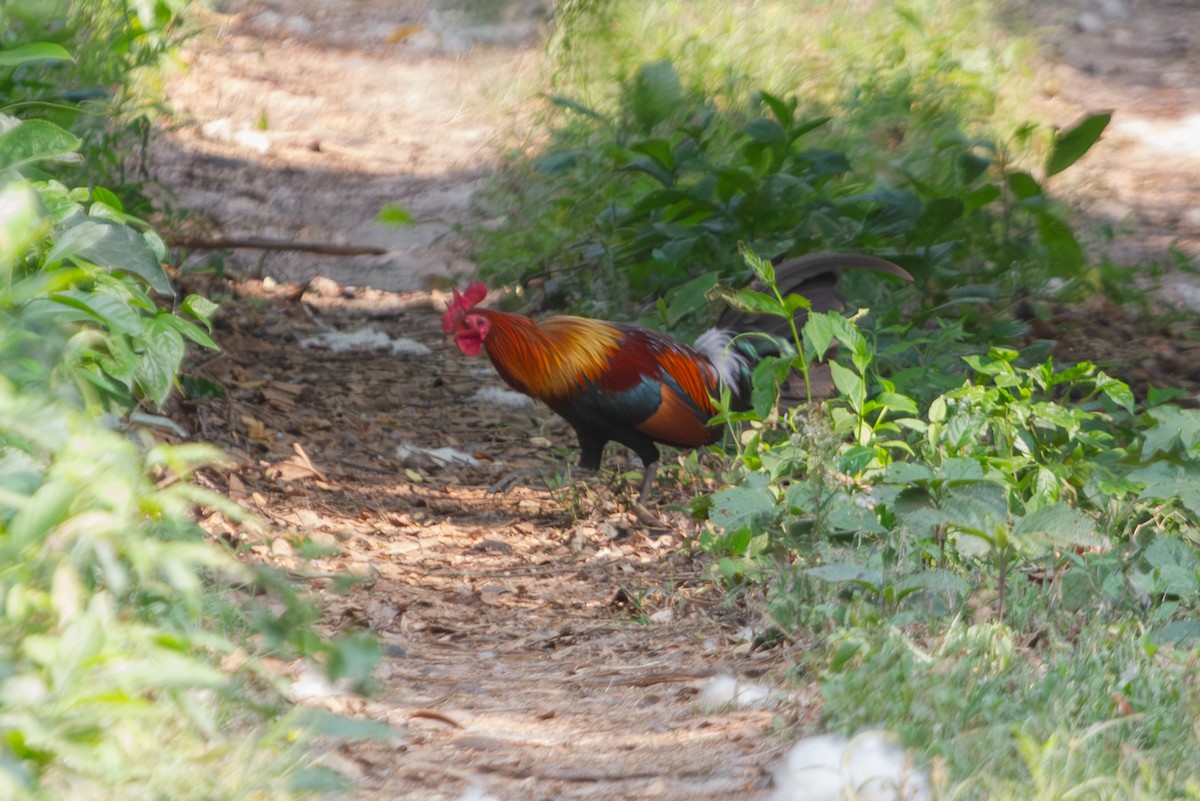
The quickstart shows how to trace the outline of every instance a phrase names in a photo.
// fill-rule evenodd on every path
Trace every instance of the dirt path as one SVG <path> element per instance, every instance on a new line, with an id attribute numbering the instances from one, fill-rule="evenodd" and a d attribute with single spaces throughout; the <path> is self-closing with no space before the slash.
<path id="1" fill-rule="evenodd" d="M 225 350 L 195 368 L 229 390 L 184 409 L 199 437 L 226 447 L 238 465 L 219 477 L 220 487 L 269 522 L 266 537 L 212 518 L 209 526 L 287 568 L 312 573 L 347 571 L 362 581 L 343 593 L 331 577 L 314 577 L 313 588 L 328 598 L 330 627 L 372 629 L 388 647 L 377 693 L 367 700 L 319 685 L 293 664 L 297 699 L 391 723 L 402 737 L 329 754 L 330 763 L 360 782 L 360 799 L 456 799 L 475 781 L 500 799 L 753 799 L 765 796 L 769 768 L 788 744 L 783 734 L 820 717 L 812 691 L 802 691 L 770 709 L 702 712 L 696 694 L 716 672 L 781 687 L 796 650 L 755 651 L 743 638 L 748 623 L 706 587 L 703 563 L 677 550 L 693 526 L 682 514 L 668 512 L 669 533 L 648 530 L 606 486 L 591 488 L 587 497 L 522 488 L 492 496 L 484 488 L 514 469 L 536 467 L 551 474 L 565 459 L 545 447 L 572 441 L 566 427 L 538 409 L 509 409 L 472 396 L 479 387 L 500 385 L 487 366 L 446 350 L 428 282 L 472 269 L 453 226 L 468 219 L 468 198 L 498 162 L 495 148 L 514 124 L 514 76 L 536 69 L 537 3 L 516 2 L 481 26 L 430 0 L 262 0 L 233 15 L 217 15 L 187 50 L 188 69 L 169 85 L 179 124 L 150 153 L 154 177 L 172 190 L 171 202 L 209 222 L 196 231 L 207 236 L 251 236 L 381 248 L 381 255 L 344 258 L 289 252 L 238 251 L 227 267 L 239 280 L 200 287 L 226 299 L 217 331 Z M 1064 125 L 1087 109 L 1118 107 L 1112 136 L 1078 168 L 1077 191 L 1095 216 L 1131 230 L 1140 252 L 1174 241 L 1195 253 L 1200 217 L 1200 7 L 1079 0 L 1039 11 L 1063 53 L 1044 101 Z M 312 336 L 371 329 L 377 349 L 333 350 L 301 344 Z M 375 221 L 386 204 L 398 204 L 430 222 L 398 229 Z"/>

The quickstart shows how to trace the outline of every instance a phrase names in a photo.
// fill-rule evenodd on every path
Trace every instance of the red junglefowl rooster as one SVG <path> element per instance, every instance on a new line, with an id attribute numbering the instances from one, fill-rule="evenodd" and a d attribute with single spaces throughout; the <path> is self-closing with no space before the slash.
<path id="1" fill-rule="evenodd" d="M 660 456 L 657 443 L 688 449 L 714 443 L 721 435 L 721 427 L 707 424 L 717 411 L 712 398 L 720 396 L 722 384 L 730 389 L 735 410 L 748 408 L 751 375 L 757 362 L 770 353 L 779 353 L 778 345 L 763 337 L 744 338 L 730 346 L 737 334 L 750 331 L 785 334 L 787 320 L 726 309 L 715 327 L 703 332 L 690 347 L 658 332 L 623 324 L 571 316 L 554 316 L 538 321 L 520 315 L 476 307 L 488 292 L 484 284 L 472 283 L 462 295 L 456 290 L 443 318 L 443 332 L 453 335 L 458 348 L 469 357 L 485 351 L 502 378 L 514 389 L 546 404 L 574 428 L 581 448 L 580 467 L 598 470 L 605 445 L 612 440 L 632 448 L 646 468 L 638 502 L 644 503 L 654 478 Z M 808 298 L 814 311 L 842 310 L 844 301 L 836 287 L 839 272 L 845 269 L 869 269 L 913 280 L 905 270 L 881 258 L 855 254 L 817 253 L 788 260 L 775 267 L 777 288 L 785 296 L 796 292 Z M 799 310 L 797 323 L 802 324 L 806 311 Z"/>

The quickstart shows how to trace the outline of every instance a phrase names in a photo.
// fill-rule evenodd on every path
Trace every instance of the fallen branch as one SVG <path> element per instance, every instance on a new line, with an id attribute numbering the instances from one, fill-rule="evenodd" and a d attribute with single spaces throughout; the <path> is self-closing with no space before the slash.
<path id="1" fill-rule="evenodd" d="M 291 240 L 252 237 L 244 238 L 221 238 L 209 239 L 197 237 L 176 237 L 167 240 L 169 246 L 197 250 L 254 249 L 276 251 L 296 251 L 338 256 L 383 255 L 388 251 L 384 248 L 367 246 L 347 246 L 324 242 L 306 242 Z"/>

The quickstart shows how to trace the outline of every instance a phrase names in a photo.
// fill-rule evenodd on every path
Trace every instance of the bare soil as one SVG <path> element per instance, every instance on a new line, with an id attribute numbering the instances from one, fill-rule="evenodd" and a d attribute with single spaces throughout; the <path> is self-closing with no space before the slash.
<path id="1" fill-rule="evenodd" d="M 266 238 L 383 252 L 349 257 L 271 249 L 234 249 L 222 277 L 185 279 L 223 301 L 217 334 L 224 351 L 200 357 L 192 372 L 223 384 L 227 395 L 186 402 L 181 411 L 197 437 L 224 446 L 234 462 L 214 478 L 218 487 L 266 522 L 263 530 L 210 516 L 209 529 L 308 579 L 327 606 L 326 626 L 374 630 L 388 648 L 375 695 L 362 697 L 312 681 L 301 664 L 279 666 L 296 679 L 296 700 L 391 723 L 401 736 L 329 751 L 329 762 L 358 782 L 358 799 L 455 799 L 475 783 L 502 799 L 752 799 L 766 796 L 769 772 L 794 732 L 816 726 L 821 708 L 813 687 L 801 684 L 772 708 L 703 712 L 695 699 L 709 677 L 720 672 L 782 688 L 808 643 L 761 649 L 746 641 L 745 628 L 762 622 L 753 597 L 731 607 L 709 586 L 706 560 L 681 547 L 697 532 L 686 513 L 664 509 L 660 527 L 631 514 L 628 488 L 619 480 L 551 492 L 536 480 L 495 495 L 486 488 L 517 469 L 561 470 L 565 457 L 547 446 L 573 443 L 568 429 L 543 409 L 514 410 L 472 398 L 479 387 L 500 384 L 485 362 L 470 361 L 448 348 L 440 331 L 438 282 L 473 269 L 455 226 L 470 221 L 469 197 L 492 173 L 526 106 L 513 87 L 538 68 L 539 3 L 500 4 L 483 23 L 434 0 L 247 0 L 229 13 L 212 13 L 168 87 L 175 117 L 150 152 L 150 167 L 195 238 Z M 1117 108 L 1112 134 L 1080 164 L 1069 188 L 1084 212 L 1121 230 L 1117 253 L 1160 258 L 1169 243 L 1195 255 L 1200 234 L 1200 7 L 1190 4 L 1071 1 L 1038 5 L 1036 21 L 1057 46 L 1057 62 L 1039 75 L 1046 112 L 1065 126 L 1088 109 Z M 1064 341 L 1064 356 L 1119 361 L 1134 378 L 1192 386 L 1200 381 L 1187 331 L 1105 306 L 1061 312 L 1043 325 Z M 301 346 L 308 336 L 367 328 L 428 346 L 426 355 Z M 376 221 L 385 204 L 404 206 L 426 222 L 397 228 Z M 1163 298 L 1186 306 L 1195 288 L 1188 276 L 1170 277 Z M 696 491 L 667 481 L 661 491 L 664 505 Z M 470 463 L 414 449 L 455 447 Z M 345 571 L 360 580 L 347 591 L 334 576 Z"/>

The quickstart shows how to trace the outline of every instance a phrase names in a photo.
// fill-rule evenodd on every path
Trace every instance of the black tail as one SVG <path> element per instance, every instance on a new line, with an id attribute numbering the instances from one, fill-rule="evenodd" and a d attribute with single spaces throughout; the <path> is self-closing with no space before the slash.
<path id="1" fill-rule="evenodd" d="M 906 270 L 887 260 L 870 255 L 832 252 L 821 252 L 788 259 L 775 266 L 776 285 L 781 295 L 799 294 L 810 300 L 812 311 L 842 311 L 846 300 L 837 287 L 840 272 L 849 269 L 867 269 L 896 276 L 910 282 L 914 279 Z M 716 326 L 736 332 L 759 331 L 785 337 L 790 337 L 789 327 L 785 319 L 726 308 L 717 321 Z M 796 323 L 802 326 L 807 314 L 802 310 L 796 314 Z M 750 288 L 762 291 L 766 290 L 757 280 Z"/>

